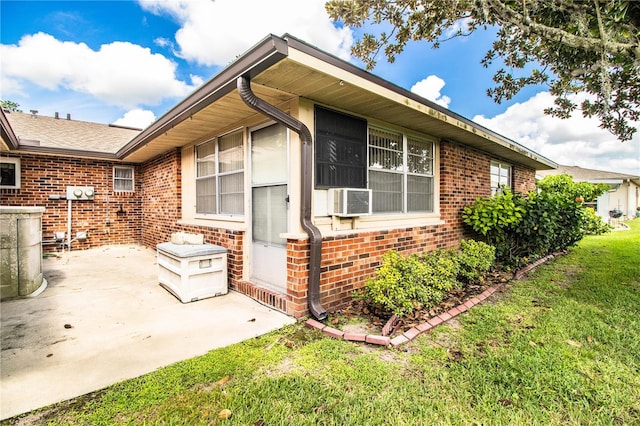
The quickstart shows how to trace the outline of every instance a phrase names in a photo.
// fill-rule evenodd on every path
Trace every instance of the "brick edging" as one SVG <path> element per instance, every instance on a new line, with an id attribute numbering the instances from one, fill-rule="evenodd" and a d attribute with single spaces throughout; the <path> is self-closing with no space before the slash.
<path id="1" fill-rule="evenodd" d="M 514 273 L 513 277 L 515 280 L 519 280 L 521 278 L 527 273 L 534 269 L 540 265 L 555 257 L 559 256 L 561 254 L 566 253 L 563 251 L 558 251 L 553 253 L 552 253 L 539 259 L 533 263 L 526 266 L 519 270 Z"/>
<path id="2" fill-rule="evenodd" d="M 329 336 L 334 338 L 357 342 L 363 342 L 388 347 L 389 345 L 396 347 L 412 340 L 421 334 L 457 316 L 483 301 L 497 291 L 501 285 L 495 285 L 488 288 L 480 294 L 473 297 L 443 313 L 435 316 L 425 322 L 418 325 L 408 330 L 392 339 L 388 336 L 360 334 L 361 333 L 346 333 L 324 324 L 314 319 L 310 319 L 305 322 L 306 327 L 318 329 Z M 525 267 L 514 273 L 514 279 L 519 279 L 533 269 L 551 259 L 565 252 L 559 251 L 548 255 Z"/>
<path id="3" fill-rule="evenodd" d="M 392 339 L 388 336 L 356 333 L 346 333 L 324 324 L 314 319 L 309 319 L 304 323 L 307 327 L 316 329 L 333 338 L 357 342 L 364 342 L 376 345 L 397 347 L 416 338 L 419 335 L 457 316 L 485 300 L 499 289 L 499 285 L 495 285 L 486 289 L 484 292 L 445 312 L 435 316 L 427 321 L 409 329 L 402 334 Z"/>

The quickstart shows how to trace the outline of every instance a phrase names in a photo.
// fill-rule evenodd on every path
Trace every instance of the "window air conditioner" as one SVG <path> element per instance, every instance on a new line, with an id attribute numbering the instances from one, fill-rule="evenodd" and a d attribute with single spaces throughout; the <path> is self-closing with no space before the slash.
<path id="1" fill-rule="evenodd" d="M 372 193 L 370 189 L 336 188 L 331 188 L 328 192 L 328 213 L 333 216 L 348 217 L 352 217 L 370 215 L 372 211 Z"/>

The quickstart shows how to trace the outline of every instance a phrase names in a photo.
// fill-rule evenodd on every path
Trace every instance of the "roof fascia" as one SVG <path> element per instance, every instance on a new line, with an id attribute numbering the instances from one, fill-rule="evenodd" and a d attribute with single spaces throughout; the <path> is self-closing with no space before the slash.
<path id="1" fill-rule="evenodd" d="M 239 76 L 245 75 L 252 78 L 286 57 L 288 53 L 287 42 L 281 38 L 273 35 L 269 35 L 222 71 L 162 116 L 117 152 L 116 156 L 121 159 L 136 151 L 160 135 L 169 130 L 178 123 L 186 119 L 232 91 L 236 89 L 236 81 Z"/>
<path id="2" fill-rule="evenodd" d="M 47 147 L 28 145 L 20 145 L 17 149 L 20 153 L 33 154 L 41 154 L 61 156 L 69 157 L 84 158 L 105 160 L 114 161 L 119 161 L 120 159 L 116 154 L 104 152 L 62 148 Z"/>
<path id="3" fill-rule="evenodd" d="M 17 150 L 19 147 L 19 143 L 18 139 L 13 130 L 3 110 L 0 109 L 0 134 L 3 144 L 6 144 L 9 150 Z"/>
<path id="4" fill-rule="evenodd" d="M 283 37 L 291 48 L 295 49 L 353 74 L 359 77 L 370 81 L 388 90 L 395 92 L 400 95 L 427 106 L 439 112 L 463 123 L 470 127 L 490 135 L 499 141 L 504 147 L 516 146 L 518 149 L 513 151 L 519 153 L 526 152 L 527 157 L 554 169 L 558 167 L 558 164 L 551 160 L 506 137 L 501 135 L 462 116 L 431 101 L 413 93 L 384 79 L 351 64 L 335 56 L 320 50 L 311 45 L 286 33 Z"/>

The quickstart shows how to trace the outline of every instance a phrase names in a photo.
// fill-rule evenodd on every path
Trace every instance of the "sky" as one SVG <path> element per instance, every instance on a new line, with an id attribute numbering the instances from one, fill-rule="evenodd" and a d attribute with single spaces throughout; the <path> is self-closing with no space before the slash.
<path id="1" fill-rule="evenodd" d="M 55 112 L 80 120 L 144 128 L 270 33 L 278 36 L 287 33 L 363 68 L 362 62 L 350 56 L 350 48 L 367 28 L 349 28 L 330 20 L 324 9 L 324 0 L 214 0 L 10 1 L 0 0 L 0 98 L 18 103 L 23 111 L 37 110 L 39 114 L 53 116 Z M 390 64 L 381 56 L 373 73 L 395 84 L 433 101 L 519 143 L 559 164 L 640 175 L 640 134 L 628 142 L 619 142 L 613 135 L 599 128 L 597 120 L 584 118 L 579 112 L 566 121 L 544 115 L 543 110 L 554 102 L 544 86 L 529 87 L 507 102 L 496 104 L 485 93 L 492 85 L 492 69 L 485 69 L 480 62 L 493 41 L 494 29 L 474 33 L 471 37 L 453 39 L 434 49 L 425 42 L 413 42 Z"/>

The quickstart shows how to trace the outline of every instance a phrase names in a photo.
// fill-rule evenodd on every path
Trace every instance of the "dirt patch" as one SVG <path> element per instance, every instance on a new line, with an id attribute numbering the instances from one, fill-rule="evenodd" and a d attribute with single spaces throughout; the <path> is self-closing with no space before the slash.
<path id="1" fill-rule="evenodd" d="M 264 375 L 268 377 L 274 377 L 287 374 L 293 371 L 298 367 L 295 363 L 291 358 L 284 358 L 277 366 L 273 367 L 269 367 L 269 369 L 265 370 Z"/>
<path id="2" fill-rule="evenodd" d="M 556 265 L 557 270 L 565 275 L 565 279 L 556 281 L 557 280 L 552 280 L 561 288 L 566 288 L 570 286 L 573 282 L 577 280 L 582 273 L 582 268 L 576 265 L 565 264 L 561 265 Z"/>
<path id="3" fill-rule="evenodd" d="M 33 411 L 11 418 L 1 421 L 0 425 L 23 426 L 27 426 L 47 424 L 51 421 L 65 423 L 65 413 L 74 410 L 78 410 L 88 403 L 101 397 L 107 392 L 103 389 L 98 391 L 92 392 L 73 399 L 61 402 Z"/>

